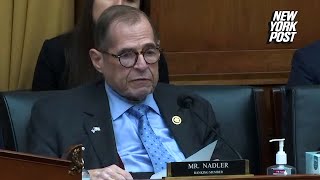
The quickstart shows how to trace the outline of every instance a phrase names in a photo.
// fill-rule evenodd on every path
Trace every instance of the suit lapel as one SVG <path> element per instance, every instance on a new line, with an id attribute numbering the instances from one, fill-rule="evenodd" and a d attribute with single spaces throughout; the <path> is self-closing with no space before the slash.
<path id="1" fill-rule="evenodd" d="M 102 167 L 113 164 L 121 164 L 118 158 L 110 110 L 108 101 L 103 82 L 100 82 L 90 89 L 90 91 L 86 93 L 86 98 L 83 110 L 84 118 L 84 128 Z M 168 94 L 173 93 L 162 87 L 161 82 L 154 91 L 154 97 L 160 111 L 161 115 L 185 157 L 188 157 L 195 152 L 195 147 L 190 142 L 190 140 L 194 134 L 191 132 L 186 132 L 186 129 L 192 128 L 190 112 L 180 108 L 177 103 L 177 96 Z M 173 116 L 179 116 L 182 120 L 181 124 L 175 125 L 172 121 Z"/>
<path id="2" fill-rule="evenodd" d="M 192 133 L 188 132 L 186 132 L 186 129 L 189 129 L 191 125 L 190 122 L 191 122 L 190 115 L 184 110 L 183 110 L 178 106 L 177 101 L 177 97 L 173 96 L 172 96 L 171 92 L 161 87 L 164 85 L 159 84 L 155 90 L 154 93 L 155 102 L 156 101 L 163 119 L 167 125 L 171 132 L 173 136 L 185 157 L 188 157 L 193 154 L 195 150 L 193 146 L 191 145 L 189 140 L 192 139 Z M 182 119 L 181 124 L 177 125 L 172 122 L 172 118 L 175 116 L 178 116 Z"/>
<path id="3" fill-rule="evenodd" d="M 113 128 L 107 96 L 104 87 L 104 83 L 101 82 L 95 85 L 91 92 L 88 92 L 88 98 L 84 107 L 83 112 L 85 117 L 84 122 L 84 128 L 87 134 L 95 152 L 99 159 L 102 167 L 112 164 L 118 164 L 119 161 L 117 157 L 116 143 L 115 142 Z"/>

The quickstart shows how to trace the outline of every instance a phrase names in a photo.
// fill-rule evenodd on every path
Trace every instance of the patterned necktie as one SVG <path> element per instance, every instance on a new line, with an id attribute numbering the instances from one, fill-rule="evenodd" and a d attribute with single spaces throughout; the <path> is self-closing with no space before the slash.
<path id="1" fill-rule="evenodd" d="M 134 106 L 128 110 L 129 115 L 130 114 L 139 120 L 138 127 L 138 133 L 141 140 L 148 154 L 153 166 L 154 170 L 154 172 L 158 172 L 166 168 L 166 163 L 169 162 L 175 162 L 174 158 L 170 155 L 163 145 L 159 138 L 154 132 L 151 127 L 147 117 L 147 113 L 149 109 L 150 108 L 146 105 L 137 105 L 139 106 Z"/>

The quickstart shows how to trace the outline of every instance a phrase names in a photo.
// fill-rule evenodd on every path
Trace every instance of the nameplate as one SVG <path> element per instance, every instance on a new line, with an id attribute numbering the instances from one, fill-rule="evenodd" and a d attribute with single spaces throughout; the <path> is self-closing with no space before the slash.
<path id="1" fill-rule="evenodd" d="M 198 176 L 219 175 L 240 175 L 249 174 L 249 160 L 232 160 L 228 161 L 206 161 L 184 162 L 176 162 L 168 163 L 167 168 L 167 173 L 168 177 L 190 176 Z"/>

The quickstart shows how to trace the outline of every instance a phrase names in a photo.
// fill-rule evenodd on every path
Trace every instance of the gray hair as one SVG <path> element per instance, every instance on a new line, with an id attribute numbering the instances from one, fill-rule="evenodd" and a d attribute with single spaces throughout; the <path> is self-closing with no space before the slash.
<path id="1" fill-rule="evenodd" d="M 155 29 L 148 16 L 143 12 L 136 8 L 130 7 L 131 6 L 120 5 L 116 5 L 106 9 L 100 16 L 95 27 L 94 34 L 94 46 L 99 50 L 106 50 L 111 47 L 112 41 L 112 37 L 110 37 L 110 32 L 111 26 L 115 23 L 119 23 L 119 22 L 128 24 L 129 25 L 134 25 L 140 22 L 144 18 L 146 18 L 150 24 L 153 30 L 154 38 L 156 44 L 159 40 L 158 34 Z"/>

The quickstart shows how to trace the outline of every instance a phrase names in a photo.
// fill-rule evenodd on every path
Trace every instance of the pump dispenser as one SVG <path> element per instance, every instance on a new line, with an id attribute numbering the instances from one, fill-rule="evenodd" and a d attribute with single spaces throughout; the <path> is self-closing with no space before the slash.
<path id="1" fill-rule="evenodd" d="M 273 139 L 268 142 L 273 142 L 278 141 L 279 143 L 279 150 L 276 154 L 276 165 L 268 167 L 267 170 L 267 175 L 278 175 L 283 176 L 287 175 L 296 174 L 296 168 L 291 166 L 287 165 L 287 155 L 283 149 L 284 149 L 284 140 L 286 139 L 282 138 L 284 139 Z"/>

